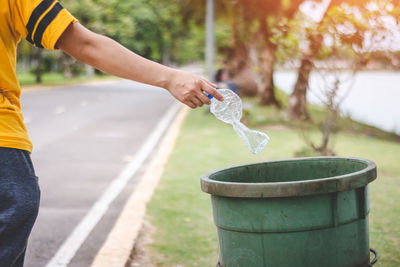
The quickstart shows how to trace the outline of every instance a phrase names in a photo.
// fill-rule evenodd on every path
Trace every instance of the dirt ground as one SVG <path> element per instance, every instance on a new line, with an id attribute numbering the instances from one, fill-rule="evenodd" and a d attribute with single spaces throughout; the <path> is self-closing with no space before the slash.
<path id="1" fill-rule="evenodd" d="M 153 242 L 151 237 L 155 230 L 146 219 L 145 221 L 144 219 L 142 228 L 137 239 L 131 255 L 125 267 L 156 267 L 156 264 L 152 260 L 149 251 L 149 245 Z"/>

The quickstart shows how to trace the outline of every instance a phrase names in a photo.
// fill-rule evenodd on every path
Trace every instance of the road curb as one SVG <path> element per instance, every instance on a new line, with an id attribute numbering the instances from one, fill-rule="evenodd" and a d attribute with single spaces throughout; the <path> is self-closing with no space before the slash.
<path id="1" fill-rule="evenodd" d="M 186 106 L 183 106 L 166 133 L 140 181 L 129 198 L 114 226 L 103 245 L 97 254 L 91 266 L 92 267 L 124 267 L 129 258 L 141 228 L 146 210 L 146 206 L 158 184 L 169 156 L 172 151 L 181 126 L 189 110 Z"/>

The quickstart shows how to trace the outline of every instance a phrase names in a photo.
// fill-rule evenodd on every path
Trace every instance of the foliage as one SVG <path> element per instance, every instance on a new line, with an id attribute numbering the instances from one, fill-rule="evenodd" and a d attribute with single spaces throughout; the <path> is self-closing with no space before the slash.
<path id="1" fill-rule="evenodd" d="M 147 58 L 168 64 L 202 60 L 204 52 L 204 5 L 203 1 L 185 0 L 174 1 L 170 0 L 161 1 L 157 0 L 139 0 L 135 1 L 113 0 L 65 0 L 61 3 L 86 27 L 93 31 L 107 36 L 119 42 L 131 50 Z M 44 66 L 39 67 L 45 72 L 53 72 L 62 71 L 71 72 L 71 68 L 79 73 L 84 71 L 83 64 L 72 60 L 67 56 L 61 55 L 61 51 L 51 52 L 45 51 L 43 54 Z M 19 48 L 18 70 L 27 70 L 33 68 L 38 68 L 38 61 L 34 55 L 34 51 L 28 42 L 22 41 Z"/>
<path id="2" fill-rule="evenodd" d="M 231 26 L 231 42 L 221 51 L 225 52 L 225 57 L 229 63 L 229 71 L 235 82 L 238 83 L 239 90 L 245 95 L 256 95 L 258 92 L 262 103 L 266 105 L 274 105 L 280 107 L 280 103 L 276 99 L 274 88 L 273 74 L 278 50 L 281 56 L 285 53 L 284 51 L 297 45 L 297 39 L 294 34 L 288 31 L 290 22 L 294 17 L 299 6 L 304 0 L 277 1 L 269 0 L 245 0 L 233 1 L 225 0 L 225 18 Z"/>
<path id="3" fill-rule="evenodd" d="M 318 53 L 318 59 L 324 60 L 336 57 L 347 59 L 353 56 L 352 51 L 347 48 L 364 46 L 366 36 L 372 37 L 373 43 L 381 43 L 390 39 L 398 29 L 397 27 L 400 16 L 400 10 L 389 0 L 381 1 L 331 0 L 331 6 L 323 24 L 320 25 L 298 10 L 304 2 L 322 2 L 318 0 L 286 0 L 282 1 L 268 0 L 224 0 L 215 2 L 216 16 L 216 40 L 218 53 L 231 61 L 235 60 L 234 54 L 248 62 L 252 61 L 252 70 L 261 76 L 270 75 L 268 70 L 275 64 L 283 64 L 300 58 L 305 51 L 304 46 L 312 37 L 323 32 L 324 38 L 323 46 Z M 183 63 L 202 60 L 204 53 L 204 31 L 205 1 L 185 0 L 138 0 L 134 1 L 112 0 L 62 0 L 62 4 L 87 27 L 96 32 L 109 36 L 135 52 L 146 57 L 166 64 Z M 63 65 L 68 64 L 70 60 L 58 52 L 43 52 L 44 67 L 42 66 L 44 72 L 55 72 L 63 70 Z M 38 65 L 32 49 L 27 42 L 21 42 L 19 49 L 18 69 L 27 70 Z M 376 53 L 376 51 L 361 49 L 360 52 L 368 53 L 369 60 L 376 60 L 385 66 L 400 67 L 399 60 L 393 57 L 393 53 Z M 266 47 L 272 47 L 271 53 L 277 60 L 268 62 L 264 61 Z M 75 62 L 72 67 L 80 71 L 84 69 L 81 63 Z M 336 45 L 334 51 L 327 40 L 347 45 Z M 387 22 L 394 27 L 383 27 Z M 242 45 L 246 51 L 239 52 Z M 253 58 L 245 54 L 253 53 Z"/>
<path id="4" fill-rule="evenodd" d="M 368 54 L 377 48 L 382 40 L 385 40 L 391 33 L 387 26 L 388 24 L 387 20 L 391 15 L 394 8 L 383 4 L 384 1 L 378 3 L 382 7 L 372 6 L 373 1 L 368 5 L 358 5 L 351 5 L 346 1 L 340 2 L 338 5 L 333 5 L 327 9 L 326 15 L 317 26 L 317 32 L 315 36 L 310 39 L 313 41 L 317 39 L 322 43 L 309 45 L 318 46 L 324 44 L 319 51 L 324 52 L 319 54 L 321 59 L 325 59 L 324 65 L 320 67 L 313 66 L 315 71 L 322 71 L 320 68 L 324 69 L 320 76 L 323 80 L 323 85 L 318 91 L 320 98 L 326 109 L 326 113 L 324 121 L 320 128 L 322 132 L 322 142 L 316 146 L 315 142 L 310 141 L 308 135 L 304 133 L 304 139 L 309 148 L 322 155 L 333 155 L 335 154 L 331 147 L 331 136 L 341 130 L 337 124 L 341 104 L 351 89 L 353 82 L 348 82 L 349 79 L 354 81 L 356 72 L 365 66 L 369 59 Z M 351 71 L 348 76 L 338 72 L 340 67 L 336 66 L 339 59 L 345 59 Z M 313 94 L 316 95 L 315 89 L 317 88 L 312 88 Z M 343 92 L 343 90 L 347 90 L 340 96 L 339 91 Z M 318 50 L 312 49 L 315 54 Z"/>
<path id="5" fill-rule="evenodd" d="M 230 58 L 239 42 L 245 45 L 247 50 L 256 49 L 256 54 L 260 57 L 264 47 L 269 46 L 276 46 L 279 50 L 280 56 L 287 55 L 285 59 L 292 55 L 298 47 L 298 36 L 297 36 L 299 21 L 294 20 L 294 17 L 300 4 L 305 1 L 301 0 L 278 1 L 270 0 L 242 0 L 234 1 L 227 0 L 221 1 L 225 6 L 217 11 L 217 16 L 225 21 L 231 27 L 230 42 L 220 43 L 218 48 L 223 52 L 225 57 Z M 257 69 L 264 68 L 261 64 Z"/>

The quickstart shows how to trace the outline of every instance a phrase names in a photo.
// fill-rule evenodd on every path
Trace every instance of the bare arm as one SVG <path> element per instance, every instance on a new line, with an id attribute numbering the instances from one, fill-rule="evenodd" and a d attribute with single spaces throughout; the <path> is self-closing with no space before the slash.
<path id="1" fill-rule="evenodd" d="M 167 89 L 178 100 L 192 108 L 206 104 L 210 104 L 210 100 L 201 92 L 204 90 L 222 102 L 223 97 L 217 92 L 214 85 L 202 78 L 189 73 L 173 69 L 146 59 L 132 52 L 110 38 L 94 33 L 87 29 L 79 23 L 73 23 L 68 27 L 60 38 L 57 43 L 57 47 L 77 59 L 98 69 L 113 75 L 124 78 L 160 87 Z"/>

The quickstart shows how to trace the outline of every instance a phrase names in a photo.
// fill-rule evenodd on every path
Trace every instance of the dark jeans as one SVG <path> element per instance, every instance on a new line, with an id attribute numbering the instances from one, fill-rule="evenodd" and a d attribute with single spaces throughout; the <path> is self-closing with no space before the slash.
<path id="1" fill-rule="evenodd" d="M 9 267 L 23 267 L 25 252 L 28 238 L 38 213 L 40 196 L 40 191 L 38 183 L 38 179 L 35 174 L 29 152 L 22 150 L 0 147 L 0 266 Z"/>

